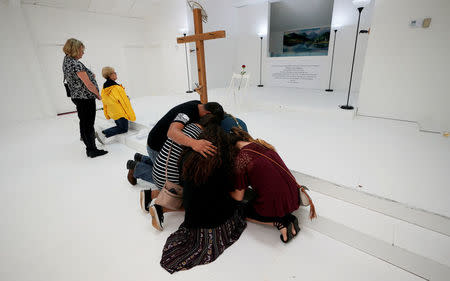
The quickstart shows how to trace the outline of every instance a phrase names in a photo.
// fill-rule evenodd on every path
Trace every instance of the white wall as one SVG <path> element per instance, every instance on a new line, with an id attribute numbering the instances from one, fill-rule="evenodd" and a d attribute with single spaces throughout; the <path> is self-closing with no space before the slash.
<path id="1" fill-rule="evenodd" d="M 86 46 L 86 53 L 82 60 L 96 75 L 100 88 L 104 81 L 101 75 L 101 68 L 107 64 L 115 67 L 119 76 L 119 82 L 124 84 L 130 97 L 167 94 L 185 92 L 187 85 L 184 46 L 176 44 L 176 37 L 183 35 L 181 29 L 191 29 L 187 32 L 193 34 L 192 13 L 183 0 L 167 0 L 154 3 L 147 10 L 146 18 L 134 18 L 102 14 L 85 11 L 29 5 L 18 6 L 13 12 L 3 1 L 1 24 L 2 38 L 8 38 L 0 43 L 2 51 L 2 83 L 7 89 L 11 112 L 4 111 L 5 120 L 28 119 L 54 115 L 58 112 L 72 111 L 75 106 L 66 98 L 62 82 L 61 66 L 63 55 L 62 46 L 67 38 L 74 37 L 83 41 Z M 202 1 L 209 15 L 209 20 L 204 26 L 204 32 L 225 29 L 228 36 L 224 39 L 210 40 L 205 43 L 208 88 L 228 87 L 232 72 L 239 72 L 242 64 L 247 65 L 247 70 L 251 75 L 251 85 L 259 84 L 259 60 L 260 40 L 257 33 L 263 31 L 267 32 L 269 16 L 269 4 L 263 1 L 250 1 L 250 5 L 236 8 L 232 0 L 218 1 Z M 344 36 L 344 31 L 336 47 L 335 68 L 333 81 L 335 88 L 346 88 L 352 53 L 353 35 Z M 263 38 L 263 85 L 266 80 L 267 66 L 271 59 L 267 58 L 268 37 Z M 190 53 L 192 81 L 198 81 L 196 67 L 195 53 Z M 358 86 L 358 62 L 355 67 L 355 90 Z M 26 113 L 12 114 L 19 107 L 26 108 Z M 323 88 L 327 87 L 327 73 L 322 80 Z M 344 0 L 335 0 L 335 6 L 350 1 Z M 331 61 L 329 57 L 323 57 L 324 63 Z M 29 77 L 25 82 L 19 76 Z M 357 11 L 351 6 L 351 12 Z M 194 48 L 195 44 L 190 44 L 190 48 Z M 32 101 L 25 104 L 24 100 Z"/>
<path id="2" fill-rule="evenodd" d="M 359 103 L 359 113 L 368 115 L 414 121 L 418 122 L 423 129 L 434 131 L 450 131 L 450 115 L 449 111 L 450 99 L 450 91 L 448 86 L 450 58 L 449 54 L 450 46 L 450 0 L 432 0 L 428 1 L 414 0 L 399 0 L 395 1 L 377 0 L 375 4 L 375 12 L 367 52 Z M 410 28 L 408 24 L 411 19 L 432 17 L 431 28 Z"/>
<path id="3" fill-rule="evenodd" d="M 69 36 L 79 38 L 87 45 L 86 54 L 82 61 L 95 72 L 100 86 L 103 82 L 100 72 L 102 66 L 109 65 L 116 67 L 120 80 L 131 97 L 183 92 L 187 87 L 184 46 L 176 44 L 176 37 L 181 35 L 181 29 L 192 25 L 192 14 L 183 0 L 166 0 L 154 5 L 148 12 L 148 19 L 139 19 L 27 5 L 11 9 L 5 1 L 0 2 L 0 36 L 5 39 L 0 41 L 0 63 L 4 102 L 10 106 L 2 112 L 2 121 L 40 118 L 53 115 L 57 112 L 74 109 L 72 104 L 64 95 L 61 66 L 62 56 L 61 46 Z M 358 91 L 367 42 L 369 38 L 371 46 L 366 58 L 369 62 L 364 74 L 364 85 L 358 111 L 363 114 L 417 121 L 426 129 L 439 130 L 448 130 L 450 121 L 445 107 L 449 104 L 449 97 L 445 82 L 448 75 L 449 56 L 442 55 L 449 46 L 449 21 L 446 17 L 449 7 L 448 1 L 434 0 L 426 5 L 417 0 L 410 3 L 405 0 L 389 4 L 383 0 L 375 0 L 371 5 L 376 4 L 375 20 L 370 35 L 363 34 L 359 37 L 352 90 Z M 219 1 L 204 1 L 210 20 L 203 26 L 206 32 L 225 28 L 228 38 L 205 42 L 208 86 L 214 88 L 227 86 L 232 72 L 239 72 L 241 64 L 246 64 L 251 77 L 251 85 L 259 84 L 259 40 L 257 33 L 267 29 L 269 16 L 268 3 L 264 2 L 236 8 L 231 0 Z M 342 26 L 338 32 L 332 86 L 336 90 L 347 91 L 353 48 L 357 13 L 350 0 L 335 0 L 332 26 Z M 408 23 L 411 18 L 431 16 L 433 20 L 430 29 L 409 29 Z M 361 29 L 369 27 L 372 6 L 363 10 L 361 21 Z M 270 58 L 263 57 L 263 85 L 266 80 L 267 66 Z M 267 53 L 267 38 L 263 37 L 263 55 Z M 323 87 L 327 87 L 328 77 L 324 76 L 322 80 Z M 331 62 L 331 49 L 328 57 L 324 58 L 327 64 Z M 197 82 L 197 72 L 193 71 L 192 80 Z M 195 55 L 191 59 L 195 70 Z"/>
<path id="4" fill-rule="evenodd" d="M 102 15 L 93 13 L 30 5 L 23 5 L 22 9 L 35 45 L 35 49 L 43 72 L 43 80 L 47 87 L 48 94 L 54 102 L 56 111 L 61 112 L 73 110 L 74 106 L 69 99 L 65 97 L 65 93 L 62 83 L 63 78 L 61 66 L 64 55 L 62 47 L 66 40 L 71 37 L 81 40 L 86 46 L 85 54 L 81 60 L 84 64 L 96 74 L 96 78 L 100 88 L 105 80 L 101 75 L 102 66 L 113 66 L 118 74 L 118 82 L 123 83 L 130 98 L 149 94 L 144 91 L 143 83 L 135 79 L 136 75 L 130 74 L 145 73 L 145 64 L 134 63 L 133 58 L 129 53 L 127 46 L 143 45 L 146 28 L 145 20 L 108 15 Z"/>
<path id="5" fill-rule="evenodd" d="M 232 72 L 240 72 L 240 66 L 245 63 L 247 70 L 251 75 L 251 86 L 259 85 L 259 64 L 260 40 L 257 34 L 261 32 L 268 33 L 269 9 L 269 3 L 262 1 L 243 1 L 248 4 L 236 8 L 233 4 L 237 1 L 211 1 L 203 1 L 209 15 L 209 21 L 204 26 L 204 31 L 210 31 L 225 27 L 227 34 L 227 39 L 214 40 L 205 44 L 205 48 L 207 64 L 207 73 L 208 87 L 226 87 L 229 82 Z M 358 15 L 357 11 L 350 0 L 334 0 L 332 26 L 339 26 L 338 37 L 336 44 L 332 85 L 335 90 L 346 91 L 348 89 Z M 359 88 L 367 43 L 367 38 L 371 35 L 363 34 L 359 36 L 352 87 L 352 92 L 357 92 Z M 329 72 L 332 50 L 331 45 L 329 55 L 324 57 L 284 58 L 300 64 L 313 59 L 324 65 L 320 83 L 323 89 L 328 87 Z M 263 37 L 263 84 L 267 83 L 268 79 L 267 75 L 270 62 L 279 58 L 267 58 L 268 39 L 268 35 Z M 373 8 L 373 2 L 364 9 L 361 18 L 360 29 L 365 29 L 369 27 Z M 229 61 L 233 61 L 230 72 L 229 67 Z M 329 44 L 334 43 L 332 37 Z M 197 77 L 195 67 L 194 77 Z M 190 13 L 188 19 L 193 18 Z M 213 61 L 218 59 L 220 63 Z M 222 69 L 217 69 L 223 65 Z"/>
<path id="6" fill-rule="evenodd" d="M 236 1 L 231 0 L 217 1 L 212 0 L 208 1 L 201 1 L 208 13 L 208 22 L 203 25 L 204 32 L 219 30 L 226 30 L 226 38 L 222 39 L 209 40 L 205 42 L 205 47 L 207 78 L 208 88 L 220 88 L 228 86 L 233 72 L 237 73 L 241 71 L 241 65 L 245 64 L 247 66 L 246 70 L 251 76 L 250 80 L 252 85 L 258 84 L 259 80 L 259 64 L 260 40 L 257 33 L 262 30 L 267 32 L 268 14 L 268 4 L 263 1 L 251 1 L 258 4 L 247 5 L 240 8 L 233 6 Z M 197 74 L 195 53 L 191 53 L 191 57 L 193 81 L 198 81 Z M 193 34 L 192 12 L 189 9 L 188 14 L 189 28 Z M 263 39 L 263 54 L 266 54 L 266 38 Z M 191 44 L 191 48 L 195 49 L 195 44 Z"/>
<path id="7" fill-rule="evenodd" d="M 73 37 L 83 41 L 86 47 L 85 56 L 80 60 L 95 73 L 100 89 L 105 80 L 101 75 L 102 66 L 113 66 L 118 74 L 118 82 L 124 85 L 130 98 L 141 96 L 167 94 L 186 90 L 187 86 L 184 46 L 176 44 L 176 37 L 180 35 L 179 28 L 187 26 L 185 1 L 180 0 L 162 1 L 148 9 L 148 19 L 102 14 L 68 8 L 56 8 L 33 5 L 16 5 L 15 9 L 2 2 L 0 36 L 7 39 L 0 42 L 0 59 L 2 83 L 8 94 L 9 111 L 2 111 L 3 120 L 33 119 L 48 116 L 54 116 L 58 113 L 74 110 L 74 106 L 66 96 L 63 84 L 62 63 L 63 57 L 62 46 L 68 38 Z M 21 108 L 21 114 L 12 114 Z M 97 101 L 99 108 L 102 103 Z"/>
<path id="8" fill-rule="evenodd" d="M 351 0 L 334 0 L 332 23 L 332 34 L 330 40 L 330 46 L 326 65 L 327 73 L 325 77 L 327 89 L 328 88 L 330 64 L 331 64 L 332 48 L 334 37 L 334 29 L 338 29 L 337 34 L 337 38 L 335 46 L 335 53 L 333 71 L 331 83 L 331 88 L 340 91 L 348 92 L 355 39 L 358 16 L 358 12 Z M 351 91 L 353 96 L 359 92 L 362 73 L 365 61 L 365 55 L 368 39 L 371 36 L 367 34 L 359 34 L 355 57 L 355 61 L 352 82 L 352 87 Z M 360 26 L 360 30 L 367 29 L 371 26 L 371 21 L 374 10 L 374 0 L 372 0 L 370 4 L 364 8 L 361 14 Z"/>
<path id="9" fill-rule="evenodd" d="M 263 33 L 267 34 L 269 15 L 268 2 L 242 7 L 237 9 L 238 21 L 238 29 L 236 45 L 236 51 L 234 61 L 233 72 L 239 73 L 242 64 L 245 64 L 247 71 L 250 75 L 250 85 L 254 86 L 259 84 L 260 47 L 261 41 L 257 33 Z M 263 36 L 262 48 L 263 60 L 262 58 L 263 76 L 265 72 L 266 58 L 268 45 L 267 36 Z"/>
<path id="10" fill-rule="evenodd" d="M 152 59 L 149 62 L 150 75 L 147 82 L 152 89 L 152 94 L 157 95 L 179 93 L 187 90 L 187 81 L 184 44 L 177 44 L 176 38 L 182 36 L 182 30 L 188 28 L 187 17 L 187 6 L 185 1 L 181 0 L 165 0 L 154 4 L 148 12 L 146 23 L 149 28 L 148 32 L 146 36 L 151 43 L 150 47 L 145 47 Z"/>
<path id="11" fill-rule="evenodd" d="M 236 41 L 237 17 L 236 10 L 232 5 L 232 0 L 225 0 L 221 1 L 200 1 L 205 8 L 208 14 L 208 22 L 203 23 L 203 31 L 205 32 L 221 30 L 225 30 L 226 34 L 226 38 L 210 40 L 204 41 L 207 85 L 209 89 L 216 88 L 226 87 L 230 81 L 233 65 L 233 59 L 235 55 Z M 190 54 L 192 82 L 198 82 L 197 60 L 195 51 Z M 187 9 L 187 15 L 189 30 L 189 34 L 194 34 L 193 14 L 191 10 Z M 190 49 L 195 49 L 195 43 L 189 44 Z"/>
<path id="12" fill-rule="evenodd" d="M 48 91 L 47 85 L 43 82 L 42 71 L 35 50 L 35 45 L 25 22 L 23 13 L 19 6 L 9 6 L 4 2 L 0 2 L 0 44 L 0 84 L 2 88 L 1 94 L 3 107 L 0 113 L 0 123 L 4 123 L 13 120 L 27 120 L 47 117 L 55 114 L 53 103 L 46 94 Z"/>

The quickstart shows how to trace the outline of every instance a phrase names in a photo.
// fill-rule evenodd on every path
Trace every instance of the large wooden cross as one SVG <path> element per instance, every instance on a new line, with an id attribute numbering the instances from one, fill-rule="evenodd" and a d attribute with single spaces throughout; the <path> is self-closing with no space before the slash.
<path id="1" fill-rule="evenodd" d="M 177 43 L 182 43 L 195 42 L 196 44 L 197 64 L 198 70 L 199 86 L 195 90 L 200 96 L 200 100 L 203 104 L 208 102 L 207 92 L 206 71 L 205 63 L 204 44 L 203 40 L 208 40 L 212 39 L 223 38 L 226 36 L 224 30 L 205 33 L 203 31 L 201 9 L 195 8 L 197 9 L 193 9 L 194 24 L 195 30 L 195 35 L 181 37 L 177 38 Z"/>

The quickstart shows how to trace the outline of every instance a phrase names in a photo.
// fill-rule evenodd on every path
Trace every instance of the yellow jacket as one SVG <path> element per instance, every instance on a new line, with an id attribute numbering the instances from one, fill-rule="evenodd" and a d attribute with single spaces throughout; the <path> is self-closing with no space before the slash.
<path id="1" fill-rule="evenodd" d="M 112 118 L 114 121 L 123 117 L 130 121 L 135 121 L 136 117 L 134 111 L 131 106 L 129 99 L 126 94 L 123 86 L 117 84 L 102 89 L 101 94 L 103 105 L 104 114 L 107 119 Z"/>

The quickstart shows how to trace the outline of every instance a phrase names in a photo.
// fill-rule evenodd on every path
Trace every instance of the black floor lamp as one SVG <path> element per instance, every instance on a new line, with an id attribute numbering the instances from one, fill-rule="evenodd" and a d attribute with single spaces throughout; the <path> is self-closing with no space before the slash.
<path id="1" fill-rule="evenodd" d="M 260 80 L 259 85 L 256 86 L 259 87 L 263 87 L 262 82 L 262 55 L 262 44 L 263 36 L 260 36 Z"/>
<path id="2" fill-rule="evenodd" d="M 353 4 L 356 6 L 359 13 L 358 17 L 358 21 L 357 25 L 355 42 L 353 55 L 351 71 L 349 86 L 346 105 L 341 105 L 340 108 L 346 110 L 353 110 L 354 108 L 353 106 L 349 105 L 349 100 L 351 88 L 352 80 L 354 65 L 356 50 L 358 38 L 360 21 L 361 13 L 365 6 L 370 3 L 370 0 L 353 0 Z"/>
<path id="3" fill-rule="evenodd" d="M 332 74 L 334 58 L 335 46 L 336 41 L 337 29 L 334 29 L 334 37 L 333 46 L 332 59 L 330 71 L 329 85 L 328 89 L 324 90 L 328 92 L 333 92 L 333 89 L 331 89 L 331 84 Z"/>
<path id="4" fill-rule="evenodd" d="M 186 93 L 193 93 L 193 91 L 191 89 L 190 85 L 189 68 L 187 52 L 187 50 L 186 41 L 184 44 L 185 53 L 186 63 L 187 73 L 188 87 L 188 91 L 187 89 Z M 186 37 L 186 33 L 183 33 L 184 37 Z"/>

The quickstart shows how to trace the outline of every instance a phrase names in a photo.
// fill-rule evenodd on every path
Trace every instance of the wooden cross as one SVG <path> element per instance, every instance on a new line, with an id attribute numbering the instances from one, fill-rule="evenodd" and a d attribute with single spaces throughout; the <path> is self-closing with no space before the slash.
<path id="1" fill-rule="evenodd" d="M 195 35 L 181 37 L 177 38 L 177 43 L 182 43 L 195 42 L 196 44 L 197 64 L 198 70 L 199 86 L 195 90 L 200 96 L 200 100 L 203 104 L 208 102 L 207 92 L 206 71 L 205 63 L 204 44 L 203 40 L 207 40 L 220 38 L 224 38 L 226 35 L 224 30 L 211 32 L 207 33 L 203 33 L 201 9 L 195 8 L 197 9 L 193 9 L 194 24 L 195 30 Z"/>

